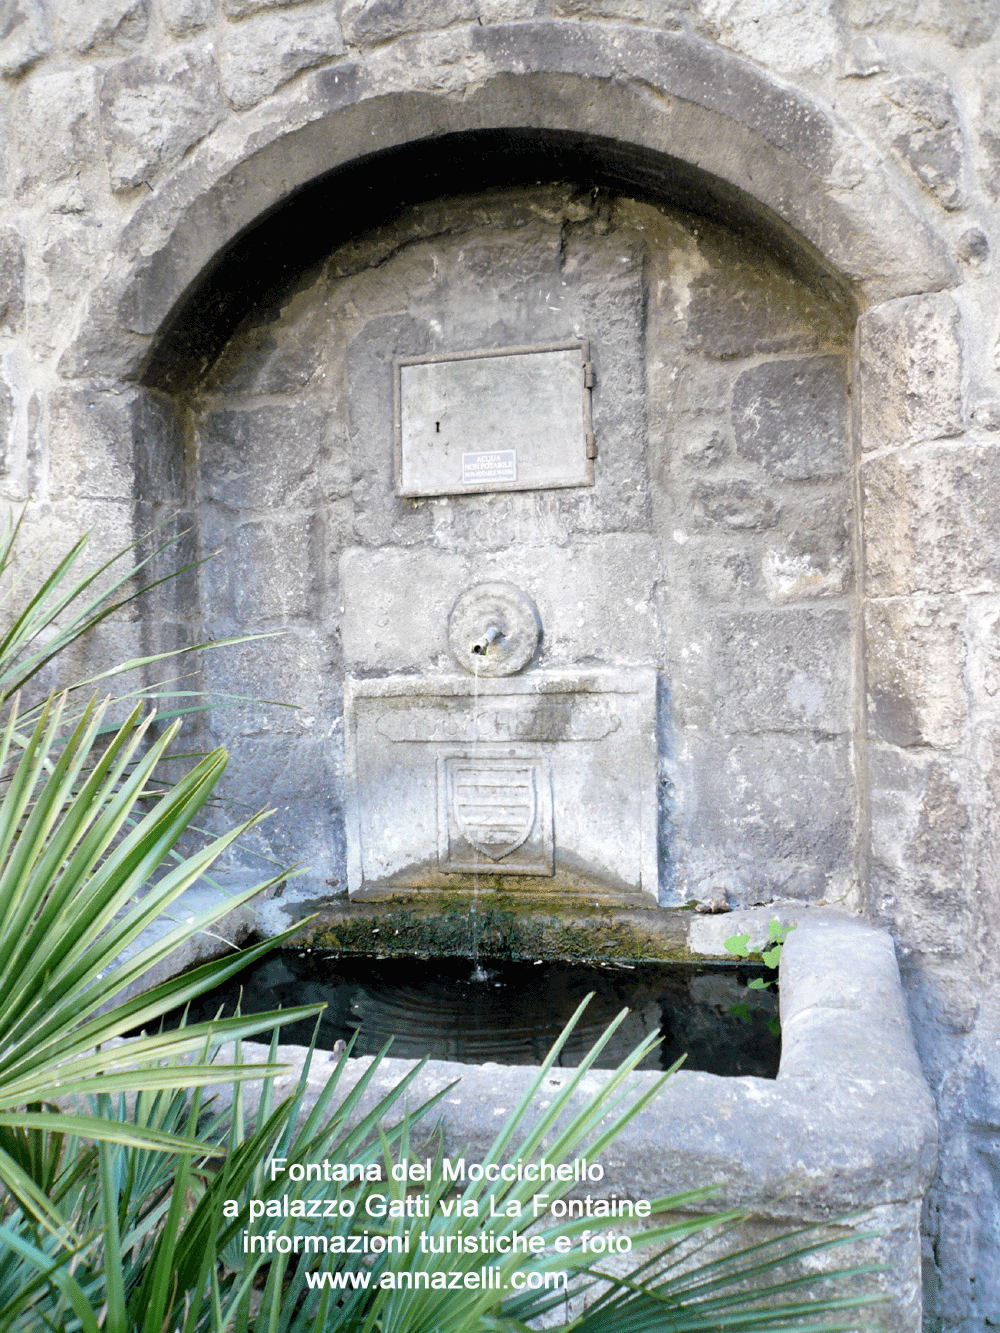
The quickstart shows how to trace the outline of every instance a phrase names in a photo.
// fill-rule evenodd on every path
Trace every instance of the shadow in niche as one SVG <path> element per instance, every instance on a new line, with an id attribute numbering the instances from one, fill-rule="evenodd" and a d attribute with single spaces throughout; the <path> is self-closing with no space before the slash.
<path id="1" fill-rule="evenodd" d="M 244 320 L 272 306 L 295 280 L 352 237 L 393 222 L 406 207 L 435 199 L 533 183 L 578 182 L 581 191 L 603 190 L 658 204 L 669 204 L 723 223 L 749 244 L 763 248 L 851 318 L 855 312 L 852 298 L 806 243 L 759 203 L 691 164 L 631 144 L 565 131 L 514 128 L 463 132 L 418 141 L 350 162 L 301 188 L 236 238 L 188 291 L 153 348 L 141 379 L 147 386 L 174 395 L 194 386 Z"/>

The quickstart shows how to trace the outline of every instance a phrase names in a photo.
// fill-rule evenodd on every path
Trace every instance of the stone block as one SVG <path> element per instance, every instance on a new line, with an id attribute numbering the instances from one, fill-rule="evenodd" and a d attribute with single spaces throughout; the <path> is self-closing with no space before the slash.
<path id="1" fill-rule="evenodd" d="M 21 331 L 25 304 L 25 261 L 24 242 L 20 233 L 14 228 L 0 228 L 0 334 L 15 334 Z"/>
<path id="2" fill-rule="evenodd" d="M 992 59 L 977 70 L 977 82 L 980 93 L 979 105 L 973 121 L 979 145 L 978 178 L 987 195 L 994 200 L 1000 198 L 1000 81 Z"/>
<path id="3" fill-rule="evenodd" d="M 255 105 L 302 71 L 316 66 L 344 52 L 345 47 L 339 22 L 332 7 L 306 13 L 262 15 L 226 33 L 219 56 L 219 65 L 223 91 L 233 107 L 243 109 Z"/>
<path id="4" fill-rule="evenodd" d="M 16 465 L 16 439 L 15 432 L 16 420 L 14 395 L 5 375 L 0 372 L 0 475 L 8 475 Z"/>
<path id="5" fill-rule="evenodd" d="M 748 530 L 773 528 L 779 521 L 780 505 L 761 485 L 739 477 L 726 479 L 698 481 L 691 489 L 693 515 L 698 526 L 705 528 L 716 526 L 726 529 Z"/>
<path id="6" fill-rule="evenodd" d="M 675 568 L 685 570 L 685 582 L 696 595 L 714 601 L 736 602 L 741 599 L 759 594 L 761 590 L 761 560 L 754 540 L 738 534 L 731 538 L 721 540 L 713 534 L 704 536 L 688 537 L 679 556 L 675 557 Z"/>
<path id="7" fill-rule="evenodd" d="M 868 461 L 862 469 L 867 590 L 871 596 L 882 597 L 917 593 L 986 592 L 1000 590 L 1000 536 L 995 517 L 1000 508 L 1000 453 L 995 444 L 973 445 L 927 446 L 906 455 L 896 454 Z"/>
<path id="8" fill-rule="evenodd" d="M 36 556 L 39 551 L 48 550 L 52 559 L 63 557 L 82 536 L 88 538 L 77 568 L 81 577 L 94 572 L 115 555 L 131 547 L 135 541 L 137 528 L 144 530 L 151 526 L 148 513 L 137 512 L 134 503 L 105 500 L 74 499 L 68 500 L 35 502 L 27 507 L 20 540 L 20 552 L 34 563 L 34 570 L 29 570 L 21 588 L 34 590 L 41 570 Z M 95 596 L 109 588 L 134 562 L 128 557 L 101 576 L 92 585 Z M 118 613 L 121 619 L 138 614 L 133 607 L 130 613 Z"/>
<path id="9" fill-rule="evenodd" d="M 36 74 L 18 91 L 10 124 L 14 163 L 11 174 L 15 190 L 25 191 L 39 185 L 48 187 L 78 173 L 82 165 L 97 161 L 100 150 L 97 123 L 96 72 L 90 68 Z"/>
<path id="10" fill-rule="evenodd" d="M 947 84 L 939 77 L 908 74 L 888 80 L 881 90 L 888 104 L 885 115 L 887 132 L 893 147 L 921 183 L 949 210 L 962 207 L 965 197 L 963 175 L 965 148 L 955 100 Z"/>
<path id="11" fill-rule="evenodd" d="M 838 596 L 848 591 L 853 581 L 852 523 L 848 505 L 835 497 L 829 497 L 819 502 L 798 506 L 789 513 L 786 531 L 768 534 L 760 569 L 768 598 L 775 603 Z"/>
<path id="12" fill-rule="evenodd" d="M 897 299 L 863 313 L 859 321 L 861 417 L 862 447 L 867 450 L 887 446 L 898 446 L 962 433 L 962 354 L 959 313 L 951 297 L 945 292 Z"/>
<path id="13" fill-rule="evenodd" d="M 221 824 L 230 827 L 237 819 L 260 809 L 273 811 L 263 823 L 242 836 L 235 848 L 235 861 L 255 870 L 261 880 L 272 877 L 282 867 L 307 865 L 306 880 L 314 899 L 330 896 L 328 879 L 343 862 L 343 819 L 338 788 L 343 786 L 328 741 L 319 737 L 299 736 L 292 742 L 286 737 L 256 735 L 226 738 L 231 761 L 215 793 L 223 804 Z M 301 889 L 304 881 L 296 877 L 293 887 Z"/>
<path id="14" fill-rule="evenodd" d="M 310 382 L 321 365 L 330 333 L 329 312 L 321 290 L 312 285 L 307 291 L 297 293 L 280 307 L 261 314 L 249 327 L 239 330 L 228 342 L 212 367 L 207 370 L 203 385 L 207 394 L 233 396 L 253 395 L 270 396 L 294 394 Z M 334 394 L 329 374 L 323 389 L 328 394 Z"/>
<path id="15" fill-rule="evenodd" d="M 199 456 L 201 496 L 233 510 L 264 510 L 310 503 L 320 491 L 323 474 L 329 469 L 324 458 L 329 413 L 322 403 L 299 399 L 285 407 L 269 406 L 230 409 L 208 412 L 199 423 Z"/>
<path id="16" fill-rule="evenodd" d="M 26 287 L 26 335 L 33 352 L 41 360 L 64 341 L 67 326 L 78 318 L 81 296 L 90 284 L 95 268 L 106 261 L 105 239 L 101 225 L 92 215 L 81 216 L 55 214 L 40 219 L 27 238 Z"/>
<path id="17" fill-rule="evenodd" d="M 323 565 L 320 529 L 316 517 L 282 516 L 286 521 L 252 521 L 233 525 L 215 510 L 203 511 L 203 540 L 208 548 L 218 551 L 203 575 L 203 587 L 209 604 L 208 622 L 215 636 L 253 631 L 279 623 L 311 621 L 319 612 Z"/>
<path id="18" fill-rule="evenodd" d="M 839 898 L 851 881 L 854 850 L 854 779 L 847 740 L 821 741 L 772 733 L 765 735 L 701 741 L 692 752 L 683 786 L 686 796 L 673 816 L 675 891 L 680 898 L 726 896 L 740 904 L 786 896 L 808 901 Z"/>
<path id="19" fill-rule="evenodd" d="M 924 598 L 909 598 L 867 602 L 865 609 L 866 659 L 870 735 L 899 746 L 955 747 L 962 740 L 967 713 L 965 673 L 964 609 L 958 602 Z"/>
<path id="20" fill-rule="evenodd" d="M 210 730 L 218 742 L 239 735 L 299 737 L 326 733 L 330 704 L 329 694 L 330 668 L 329 652 L 318 634 L 308 630 L 289 630 L 281 635 L 220 647 L 201 654 L 201 674 L 203 689 L 220 703 L 209 715 Z M 240 628 L 250 634 L 257 626 L 251 622 Z"/>
<path id="21" fill-rule="evenodd" d="M 144 41 L 148 27 L 148 0 L 60 0 L 60 4 L 52 8 L 52 29 L 59 46 L 81 53 L 103 51 L 107 49 L 133 49 Z"/>
<path id="22" fill-rule="evenodd" d="M 0 73 L 10 76 L 20 75 L 51 51 L 52 47 L 44 10 L 38 0 L 0 0 Z"/>
<path id="23" fill-rule="evenodd" d="M 214 8 L 214 0 L 159 0 L 159 7 L 165 24 L 173 35 L 182 37 L 205 26 L 213 16 Z"/>
<path id="24" fill-rule="evenodd" d="M 341 620 L 345 658 L 357 671 L 457 670 L 448 645 L 448 617 L 459 594 L 472 585 L 488 582 L 512 582 L 534 600 L 542 625 L 542 644 L 533 666 L 569 666 L 585 662 L 651 664 L 660 659 L 660 632 L 654 593 L 662 572 L 655 545 L 647 535 L 615 534 L 565 547 L 547 546 L 465 554 L 424 549 L 347 550 L 340 564 Z"/>
<path id="25" fill-rule="evenodd" d="M 805 731 L 836 735 L 849 729 L 851 710 L 851 682 L 850 617 L 844 609 L 808 607 L 717 614 L 700 622 L 673 650 L 681 658 L 677 673 L 676 700 L 684 725 L 692 722 L 735 732 Z"/>
<path id="26" fill-rule="evenodd" d="M 831 0 L 781 0 L 762 7 L 757 0 L 700 0 L 698 7 L 700 26 L 713 39 L 764 66 L 785 73 L 819 73 L 831 69 L 839 52 L 842 40 L 840 6 Z"/>
<path id="27" fill-rule="evenodd" d="M 183 500 L 183 442 L 180 424 L 171 408 L 142 388 L 110 391 L 88 386 L 55 389 L 49 397 L 48 439 L 50 492 L 55 499 L 132 499 L 176 507 Z"/>
<path id="28" fill-rule="evenodd" d="M 847 332 L 837 311 L 822 297 L 775 264 L 772 255 L 724 229 L 701 222 L 695 254 L 686 254 L 678 267 L 676 288 L 673 293 L 675 315 L 685 347 L 718 361 L 774 353 L 799 353 L 847 341 Z"/>
<path id="29" fill-rule="evenodd" d="M 306 0 L 221 0 L 222 9 L 227 18 L 240 20 L 267 10 L 279 8 L 289 8 L 306 2 Z"/>
<path id="30" fill-rule="evenodd" d="M 968 670 L 971 699 L 978 708 L 992 715 L 1000 713 L 1000 606 L 1000 598 L 994 595 L 971 598 L 968 603 L 968 645 L 969 649 Z"/>
<path id="31" fill-rule="evenodd" d="M 855 26 L 887 25 L 907 33 L 915 31 L 940 35 L 959 48 L 975 46 L 987 41 L 995 31 L 1000 15 L 1000 0 L 908 0 L 848 0 L 848 19 Z"/>
<path id="32" fill-rule="evenodd" d="M 108 393 L 93 389 L 55 389 L 49 400 L 49 477 L 50 493 L 54 499 L 70 499 L 76 497 L 93 500 L 108 498 L 128 501 L 134 494 L 134 392 Z"/>
<path id="33" fill-rule="evenodd" d="M 793 480 L 829 479 L 844 473 L 849 457 L 849 437 L 844 359 L 829 356 L 805 359 L 766 362 L 741 373 L 734 386 L 732 412 L 737 454 L 760 464 L 770 476 Z"/>
<path id="34" fill-rule="evenodd" d="M 656 675 L 652 669 L 586 669 L 531 672 L 475 679 L 467 673 L 346 680 L 344 704 L 349 889 L 353 897 L 386 896 L 401 888 L 476 890 L 478 875 L 533 893 L 583 894 L 588 902 L 649 904 L 657 899 L 656 790 Z"/>
<path id="35" fill-rule="evenodd" d="M 107 144 L 112 190 L 121 191 L 148 181 L 177 160 L 208 133 L 222 120 L 225 108 L 211 51 L 189 47 L 171 50 L 159 58 L 138 56 L 112 67 L 104 77 L 100 95 L 101 124 Z"/>
<path id="36" fill-rule="evenodd" d="M 905 750 L 878 744 L 872 746 L 869 755 L 872 799 L 872 907 L 878 919 L 891 921 L 901 946 L 907 951 L 942 958 L 960 958 L 968 948 L 970 923 L 968 895 L 963 872 L 969 828 L 969 813 L 959 773 L 950 759 L 922 750 Z"/>
<path id="37" fill-rule="evenodd" d="M 345 38 L 353 46 L 375 46 L 405 34 L 430 29 L 444 28 L 458 22 L 475 22 L 478 14 L 476 0 L 344 0 L 341 15 Z"/>

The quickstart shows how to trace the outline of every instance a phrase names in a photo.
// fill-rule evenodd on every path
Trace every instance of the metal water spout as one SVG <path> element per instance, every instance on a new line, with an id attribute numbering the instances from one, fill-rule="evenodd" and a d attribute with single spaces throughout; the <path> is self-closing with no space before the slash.
<path id="1" fill-rule="evenodd" d="M 503 637 L 503 632 L 500 626 L 495 624 L 491 624 L 480 638 L 472 644 L 471 649 L 472 653 L 479 655 L 485 655 L 490 645 Z"/>

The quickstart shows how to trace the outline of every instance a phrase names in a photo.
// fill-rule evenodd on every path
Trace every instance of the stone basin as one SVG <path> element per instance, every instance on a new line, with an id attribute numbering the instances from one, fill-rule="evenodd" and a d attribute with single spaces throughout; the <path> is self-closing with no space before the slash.
<path id="1" fill-rule="evenodd" d="M 747 1210 L 746 1236 L 764 1238 L 783 1226 L 832 1221 L 853 1237 L 848 1247 L 834 1249 L 829 1262 L 838 1267 L 871 1262 L 883 1271 L 845 1286 L 841 1294 L 856 1294 L 861 1280 L 887 1297 L 869 1317 L 869 1327 L 894 1333 L 918 1333 L 920 1322 L 920 1218 L 922 1198 L 933 1173 L 936 1153 L 936 1122 L 933 1102 L 918 1062 L 890 936 L 832 908 L 763 908 L 689 920 L 688 946 L 692 954 L 722 954 L 722 939 L 736 932 L 750 933 L 751 945 L 766 938 L 768 922 L 776 916 L 793 928 L 783 949 L 780 968 L 782 1056 L 777 1080 L 680 1071 L 601 1157 L 606 1175 L 591 1191 L 650 1199 L 711 1186 L 711 1209 L 736 1207 Z M 502 1113 L 516 1105 L 536 1073 L 532 1068 L 430 1061 L 418 1075 L 411 1094 L 421 1100 L 449 1084 L 457 1084 L 439 1106 L 445 1154 L 481 1160 L 496 1133 Z M 384 1059 L 359 1109 L 361 1113 L 413 1067 L 413 1061 Z M 337 1060 L 331 1053 L 318 1052 L 310 1069 L 307 1105 L 320 1093 Z M 302 1047 L 282 1046 L 278 1057 L 292 1067 L 278 1082 L 277 1093 L 288 1092 L 296 1082 L 306 1053 Z M 591 1070 L 582 1081 L 579 1098 L 594 1092 L 609 1075 Z M 349 1060 L 344 1091 L 360 1078 L 370 1059 Z M 547 1076 L 547 1092 L 555 1093 L 573 1072 L 554 1068 Z M 630 1076 L 630 1088 L 639 1095 L 658 1075 L 639 1071 Z M 248 1058 L 263 1058 L 267 1048 L 244 1045 Z"/>

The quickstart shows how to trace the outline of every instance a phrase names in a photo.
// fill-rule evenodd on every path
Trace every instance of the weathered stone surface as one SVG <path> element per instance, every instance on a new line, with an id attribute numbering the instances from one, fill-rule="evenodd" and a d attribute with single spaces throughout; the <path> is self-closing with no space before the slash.
<path id="1" fill-rule="evenodd" d="M 49 452 L 49 481 L 53 498 L 62 499 L 77 496 L 89 499 L 113 498 L 127 501 L 133 494 L 133 456 L 134 450 L 132 408 L 133 394 L 109 394 L 90 389 L 56 390 L 50 397 Z"/>
<path id="2" fill-rule="evenodd" d="M 896 28 L 909 33 L 915 30 L 942 36 L 957 47 L 970 47 L 986 42 L 995 31 L 1000 13 L 999 0 L 848 0 L 848 15 L 852 25 L 864 27 L 877 25 Z"/>
<path id="3" fill-rule="evenodd" d="M 179 423 L 169 409 L 147 391 L 133 388 L 111 391 L 89 387 L 59 388 L 50 395 L 48 416 L 49 482 L 53 498 L 134 499 L 152 504 L 179 505 L 183 494 L 183 442 Z"/>
<path id="4" fill-rule="evenodd" d="M 12 471 L 16 463 L 15 418 L 14 399 L 11 388 L 5 376 L 0 375 L 0 475 L 5 476 Z"/>
<path id="5" fill-rule="evenodd" d="M 477 17 L 476 0 L 345 0 L 341 13 L 345 37 L 352 46 L 376 45 L 403 34 L 428 29 L 442 28 L 458 22 L 474 22 Z"/>
<path id="6" fill-rule="evenodd" d="M 205 589 L 212 600 L 212 624 L 242 631 L 296 621 L 304 624 L 317 618 L 320 583 L 324 568 L 320 527 L 317 518 L 281 514 L 277 520 L 250 520 L 231 528 L 220 516 L 212 515 L 206 538 L 225 542 L 227 559 L 212 562 L 205 575 Z M 273 687 L 261 697 L 274 698 Z"/>
<path id="7" fill-rule="evenodd" d="M 160 11 L 169 30 L 176 36 L 183 36 L 204 26 L 212 17 L 214 8 L 213 0 L 159 0 Z"/>
<path id="8" fill-rule="evenodd" d="M 758 463 L 772 476 L 796 480 L 826 479 L 843 474 L 849 455 L 849 441 L 844 361 L 837 356 L 801 360 L 768 362 L 746 371 L 735 382 L 733 394 L 733 424 L 738 454 Z"/>
<path id="9" fill-rule="evenodd" d="M 734 603 L 745 597 L 752 597 L 761 591 L 761 573 L 759 556 L 755 545 L 739 532 L 728 540 L 712 534 L 686 536 L 683 552 L 683 567 L 687 570 L 686 580 L 695 598 Z"/>
<path id="10" fill-rule="evenodd" d="M 681 807 L 676 813 L 676 884 L 683 897 L 695 896 L 696 887 L 709 885 L 741 904 L 781 895 L 806 901 L 840 897 L 848 885 L 853 854 L 853 779 L 847 744 L 771 733 L 766 736 L 742 736 L 705 745 L 695 760 L 696 768 L 689 778 L 698 794 L 693 808 Z"/>
<path id="11" fill-rule="evenodd" d="M 1000 601 L 994 594 L 971 598 L 968 603 L 968 642 L 969 652 L 968 669 L 970 693 L 974 702 L 982 711 L 979 716 L 995 712 L 994 701 L 1000 702 Z"/>
<path id="12" fill-rule="evenodd" d="M 709 225 L 701 229 L 695 250 L 683 258 L 678 256 L 671 282 L 675 321 L 680 322 L 686 347 L 717 359 L 785 352 L 800 352 L 842 340 L 847 336 L 837 312 L 811 290 L 765 260 L 752 245 L 738 245 L 730 235 Z"/>
<path id="13" fill-rule="evenodd" d="M 52 50 L 44 10 L 38 0 L 3 0 L 0 4 L 0 74 L 17 75 L 28 69 Z"/>
<path id="14" fill-rule="evenodd" d="M 862 444 L 865 449 L 907 444 L 962 433 L 962 354 L 959 313 L 952 299 L 944 293 L 899 299 L 868 311 L 859 319 Z"/>
<path id="15" fill-rule="evenodd" d="M 223 13 L 230 19 L 242 19 L 269 9 L 280 8 L 287 8 L 306 2 L 306 0 L 221 0 Z"/>
<path id="16" fill-rule="evenodd" d="M 311 68 L 343 52 L 345 48 L 340 25 L 332 8 L 306 14 L 264 15 L 227 33 L 219 58 L 222 86 L 228 100 L 237 110 L 253 106 L 303 70 Z"/>
<path id="17" fill-rule="evenodd" d="M 329 647 L 313 629 L 299 626 L 272 637 L 203 654 L 201 665 L 203 687 L 209 695 L 222 701 L 218 710 L 208 715 L 212 734 L 220 739 L 238 736 L 263 736 L 302 737 L 316 734 L 318 717 L 329 713 Z M 264 626 L 254 617 L 240 622 L 238 633 L 251 633 Z"/>
<path id="18" fill-rule="evenodd" d="M 850 661 L 847 646 L 848 616 L 841 609 L 789 608 L 784 610 L 742 611 L 707 617 L 674 648 L 681 658 L 675 674 L 676 705 L 682 725 L 695 724 L 739 732 L 809 731 L 834 734 L 847 730 L 850 718 Z"/>
<path id="19" fill-rule="evenodd" d="M 898 454 L 868 461 L 862 471 L 868 592 L 874 596 L 983 591 L 1000 589 L 1000 538 L 995 519 L 1000 503 L 1000 453 L 992 443 L 975 446 L 927 446 L 908 456 Z"/>
<path id="20" fill-rule="evenodd" d="M 704 526 L 715 525 L 730 529 L 766 529 L 774 527 L 779 520 L 780 510 L 778 503 L 764 488 L 752 481 L 736 479 L 698 481 L 692 489 L 693 510 L 695 518 Z"/>
<path id="21" fill-rule="evenodd" d="M 26 312 L 27 336 L 35 355 L 47 355 L 64 340 L 67 326 L 76 316 L 81 291 L 103 252 L 103 233 L 91 216 L 55 215 L 42 221 L 29 237 L 28 260 L 26 267 Z"/>
<path id="22" fill-rule="evenodd" d="M 60 45 L 84 54 L 108 48 L 134 48 L 144 40 L 148 26 L 148 13 L 147 0 L 61 0 L 52 13 L 53 32 Z"/>
<path id="23" fill-rule="evenodd" d="M 899 746 L 927 745 L 944 748 L 960 743 L 967 714 L 965 682 L 964 614 L 961 604 L 951 601 L 909 598 L 865 604 L 867 679 L 870 733 Z"/>
<path id="24" fill-rule="evenodd" d="M 429 549 L 346 550 L 341 560 L 342 632 L 346 661 L 361 673 L 395 670 L 456 670 L 448 645 L 447 622 L 454 601 L 467 587 L 484 582 L 508 581 L 527 593 L 536 603 L 544 632 L 537 666 L 567 666 L 585 661 L 611 663 L 625 659 L 629 664 L 654 663 L 660 652 L 659 625 L 653 591 L 662 570 L 655 547 L 649 536 L 624 533 L 574 543 L 572 547 L 538 546 L 469 554 Z"/>
<path id="25" fill-rule="evenodd" d="M 979 69 L 977 82 L 980 88 L 980 103 L 975 121 L 981 158 L 979 164 L 978 179 L 989 197 L 995 200 L 1000 197 L 1000 79 L 997 75 L 994 61 L 990 61 L 989 65 Z"/>
<path id="26" fill-rule="evenodd" d="M 888 127 L 892 145 L 916 176 L 939 200 L 946 209 L 957 209 L 964 203 L 963 173 L 964 145 L 958 113 L 953 94 L 943 80 L 922 75 L 903 75 L 888 81 L 881 91 L 889 104 Z"/>
<path id="27" fill-rule="evenodd" d="M 841 38 L 837 9 L 830 0 L 778 0 L 763 6 L 756 0 L 700 0 L 698 7 L 702 27 L 715 39 L 755 61 L 786 73 L 817 73 L 832 67 L 839 49 Z"/>
<path id="28" fill-rule="evenodd" d="M 969 814 L 959 771 L 952 761 L 932 752 L 874 745 L 870 754 L 872 785 L 872 909 L 877 919 L 891 919 L 901 947 L 915 971 L 932 968 L 930 992 L 942 1018 L 956 1031 L 967 1030 L 975 1016 L 976 998 L 954 963 L 967 954 L 972 942 L 968 895 L 961 871 L 967 854 Z"/>
<path id="29" fill-rule="evenodd" d="M 0 233 L 0 333 L 13 334 L 20 332 L 23 323 L 25 302 L 25 263 L 24 242 L 20 232 L 12 228 L 1 228 Z"/>
<path id="30" fill-rule="evenodd" d="M 933 26 L 958 48 L 967 48 L 981 45 L 995 35 L 1000 18 L 1000 0 L 937 0 L 936 22 Z"/>
<path id="31" fill-rule="evenodd" d="M 648 0 L 548 0 L 547 9 L 553 16 L 578 19 L 599 18 L 637 22 L 652 22 L 652 26 L 667 30 L 681 27 L 691 8 L 690 0 L 657 0 L 655 12 L 651 14 Z M 537 3 L 532 14 L 508 13 L 504 17 L 527 17 L 543 12 L 543 4 Z M 480 0 L 480 12 L 486 22 L 486 17 Z M 493 4 L 494 10 L 499 10 L 499 5 Z M 524 9 L 530 8 L 530 4 L 524 4 Z"/>
<path id="32" fill-rule="evenodd" d="M 215 64 L 209 51 L 190 47 L 174 50 L 159 59 L 136 57 L 115 66 L 104 77 L 100 95 L 101 123 L 108 146 L 112 190 L 120 191 L 147 182 L 213 129 L 225 113 Z"/>
<path id="33" fill-rule="evenodd" d="M 852 515 L 847 507 L 827 499 L 813 505 L 802 506 L 790 516 L 789 529 L 783 536 L 769 534 L 761 563 L 763 579 L 769 599 L 779 604 L 804 599 L 839 596 L 849 590 L 853 580 Z"/>
<path id="34" fill-rule="evenodd" d="M 231 510 L 267 510 L 312 502 L 323 492 L 328 411 L 324 404 L 300 401 L 288 407 L 265 406 L 254 408 L 210 412 L 203 417 L 200 428 L 200 486 L 202 496 Z M 341 494 L 349 485 L 348 477 L 340 475 Z"/>
<path id="35" fill-rule="evenodd" d="M 96 75 L 92 69 L 37 74 L 18 92 L 11 121 L 11 134 L 16 153 L 12 174 L 17 189 L 27 190 L 42 184 L 49 186 L 79 172 L 82 166 L 96 159 L 99 148 L 96 102 Z"/>
<path id="36" fill-rule="evenodd" d="M 217 880 L 228 887 L 235 878 L 239 887 L 240 867 L 247 867 L 257 882 L 277 872 L 279 866 L 308 866 L 306 874 L 292 882 L 312 901 L 329 897 L 336 882 L 337 869 L 344 865 L 343 817 L 335 796 L 342 783 L 340 764 L 323 737 L 299 734 L 291 744 L 285 735 L 229 736 L 226 741 L 231 761 L 216 791 L 224 810 L 228 798 L 241 806 L 275 811 L 267 821 L 240 839 L 233 852 L 234 869 Z M 254 899 L 253 929 L 261 930 L 260 901 Z M 286 670 L 299 665 L 294 649 L 285 659 Z M 291 713 L 288 709 L 274 708 L 275 713 Z"/>
<path id="37" fill-rule="evenodd" d="M 254 394 L 266 396 L 290 394 L 308 384 L 317 373 L 323 357 L 324 344 L 329 332 L 327 308 L 319 293 L 311 290 L 281 309 L 270 312 L 231 339 L 205 377 L 204 388 L 210 394 L 239 395 Z"/>

